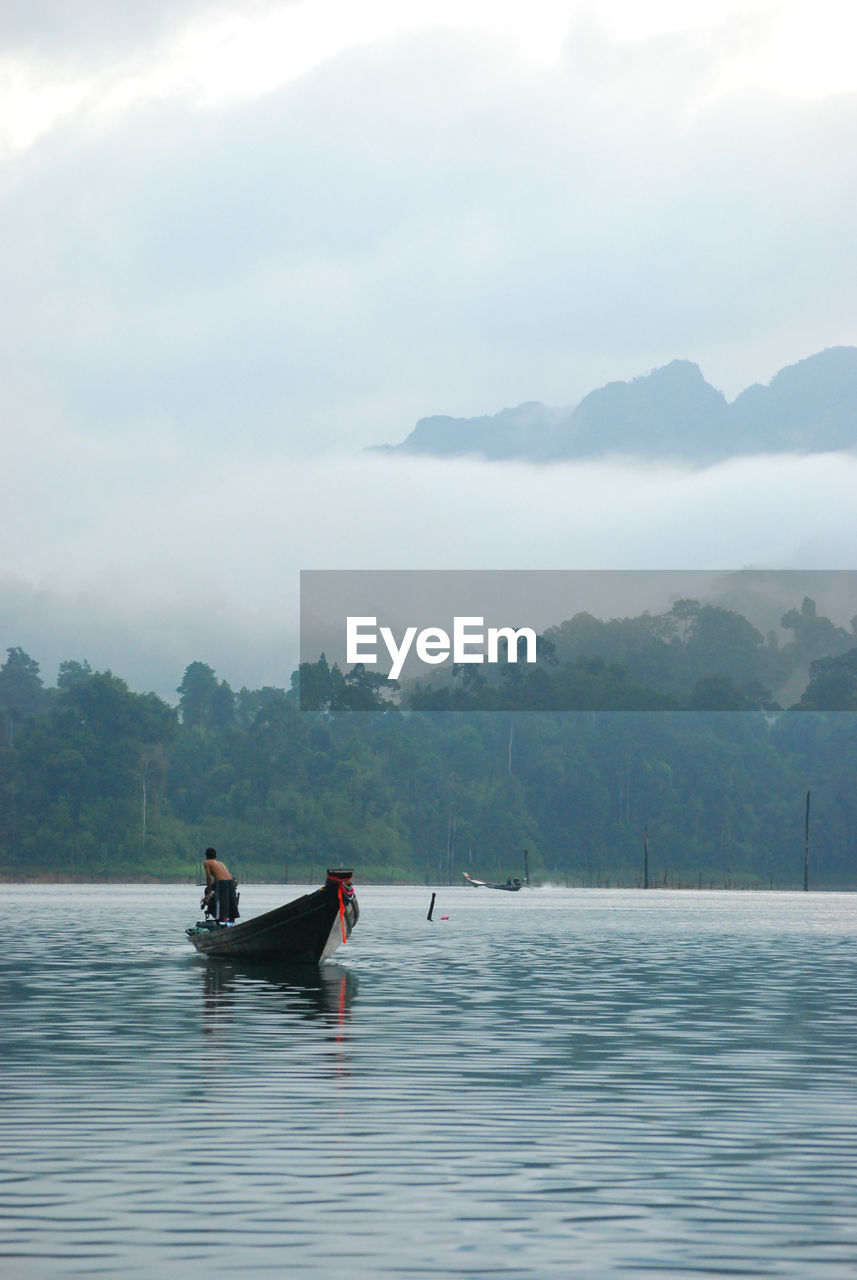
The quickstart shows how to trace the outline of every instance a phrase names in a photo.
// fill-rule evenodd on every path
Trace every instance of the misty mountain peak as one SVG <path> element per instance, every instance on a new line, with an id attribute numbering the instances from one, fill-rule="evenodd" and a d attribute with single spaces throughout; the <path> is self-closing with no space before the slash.
<path id="1" fill-rule="evenodd" d="M 562 456 L 617 452 L 666 455 L 687 453 L 689 444 L 702 433 L 711 436 L 721 427 L 727 410 L 725 396 L 706 382 L 698 366 L 690 361 L 678 360 L 626 382 L 613 382 L 585 397 L 569 417 L 560 435 L 565 437 Z"/>
<path id="2" fill-rule="evenodd" d="M 644 458 L 679 458 L 702 463 L 740 454 L 792 451 L 826 451 L 857 448 L 857 348 L 835 346 L 780 370 L 767 387 L 754 383 L 729 404 L 722 393 L 707 382 L 697 364 L 681 358 L 626 381 L 614 381 L 589 393 L 570 413 L 534 401 L 478 418 L 430 417 L 420 419 L 405 441 L 389 450 L 445 457 L 477 453 L 488 459 L 514 458 L 542 462 L 619 453 Z"/>
<path id="3" fill-rule="evenodd" d="M 857 348 L 835 346 L 780 370 L 767 387 L 755 384 L 740 394 L 731 407 L 733 420 L 749 439 L 757 439 L 763 448 L 763 437 L 768 449 L 811 451 L 823 451 L 853 448 L 857 443 Z"/>
<path id="4" fill-rule="evenodd" d="M 556 424 L 565 417 L 566 410 L 548 408 L 539 402 L 530 401 L 511 408 L 507 408 L 494 415 L 484 415 L 474 418 L 462 418 L 445 415 L 437 415 L 420 419 L 406 440 L 396 448 L 402 452 L 440 456 L 460 456 L 470 454 L 480 454 L 491 460 L 526 457 L 541 459 Z"/>

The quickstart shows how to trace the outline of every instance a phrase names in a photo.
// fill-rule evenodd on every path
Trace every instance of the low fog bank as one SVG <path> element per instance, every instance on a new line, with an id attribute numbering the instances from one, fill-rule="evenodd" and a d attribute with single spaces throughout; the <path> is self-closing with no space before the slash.
<path id="1" fill-rule="evenodd" d="M 18 644 L 40 663 L 45 684 L 54 684 L 59 663 L 65 659 L 88 660 L 94 669 L 110 669 L 137 690 L 152 690 L 171 701 L 189 662 L 203 660 L 234 687 L 286 686 L 298 661 L 299 575 L 301 569 L 813 569 L 854 569 L 852 548 L 857 544 L 857 457 L 847 454 L 743 458 L 700 469 L 609 460 L 539 467 L 525 464 L 358 455 L 261 462 L 255 459 L 212 464 L 190 454 L 129 478 L 118 458 L 98 454 L 72 491 L 61 468 L 46 476 L 37 501 L 22 499 L 9 478 L 0 483 L 0 654 Z M 817 602 L 838 625 L 850 625 L 850 616 L 836 616 L 835 601 Z M 780 606 L 776 599 L 766 604 L 772 616 Z"/>
<path id="2" fill-rule="evenodd" d="M 286 610 L 255 611 L 237 607 L 213 592 L 207 596 L 203 590 L 170 599 L 151 591 L 148 596 L 134 594 L 133 584 L 110 585 L 105 578 L 94 577 L 83 589 L 65 586 L 57 578 L 50 584 L 28 582 L 11 574 L 0 578 L 0 640 L 3 661 L 8 647 L 17 644 L 38 662 L 45 685 L 55 685 L 59 664 L 66 660 L 88 661 L 93 670 L 110 670 L 136 691 L 153 691 L 172 704 L 177 704 L 177 689 L 187 664 L 198 659 L 209 664 L 235 689 L 289 684 L 289 675 L 298 661 L 297 619 L 290 623 Z"/>

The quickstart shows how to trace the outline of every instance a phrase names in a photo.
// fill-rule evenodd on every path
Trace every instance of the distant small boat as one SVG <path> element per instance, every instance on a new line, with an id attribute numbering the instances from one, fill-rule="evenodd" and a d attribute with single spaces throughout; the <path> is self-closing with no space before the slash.
<path id="1" fill-rule="evenodd" d="M 186 929 L 187 936 L 198 952 L 208 956 L 239 960 L 258 960 L 288 964 L 318 964 L 332 954 L 340 944 L 346 941 L 359 917 L 357 898 L 351 883 L 353 870 L 328 870 L 325 886 L 266 913 L 231 926 L 206 920 Z"/>
<path id="2" fill-rule="evenodd" d="M 517 878 L 509 877 L 506 882 L 500 883 L 491 883 L 476 879 L 471 876 L 466 872 L 462 872 L 466 883 L 475 888 L 485 888 L 515 892 L 519 890 L 524 886 L 524 882 Z"/>

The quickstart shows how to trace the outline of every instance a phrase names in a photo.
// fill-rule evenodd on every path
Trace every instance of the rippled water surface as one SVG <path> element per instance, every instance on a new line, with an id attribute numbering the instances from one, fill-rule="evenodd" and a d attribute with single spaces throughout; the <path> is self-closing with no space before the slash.
<path id="1" fill-rule="evenodd" d="M 9 887 L 1 989 L 4 1062 L 0 1082 L 0 1267 L 9 1277 L 265 1275 L 467 1277 L 857 1276 L 857 896 L 541 889 L 509 894 L 467 888 L 441 889 L 429 923 L 429 890 L 360 888 L 361 919 L 349 944 L 316 976 L 249 972 L 196 956 L 183 934 L 197 914 L 198 890 L 188 887 Z M 302 891 L 244 885 L 241 906 L 246 918 Z"/>

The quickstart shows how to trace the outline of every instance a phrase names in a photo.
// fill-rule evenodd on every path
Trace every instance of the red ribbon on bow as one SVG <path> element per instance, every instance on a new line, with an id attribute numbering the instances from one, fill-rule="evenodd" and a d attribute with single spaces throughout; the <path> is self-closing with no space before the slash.
<path id="1" fill-rule="evenodd" d="M 345 908 L 343 888 L 343 883 L 341 879 L 338 883 L 339 910 L 342 932 L 342 940 L 344 945 L 347 941 L 347 937 L 345 915 Z"/>

